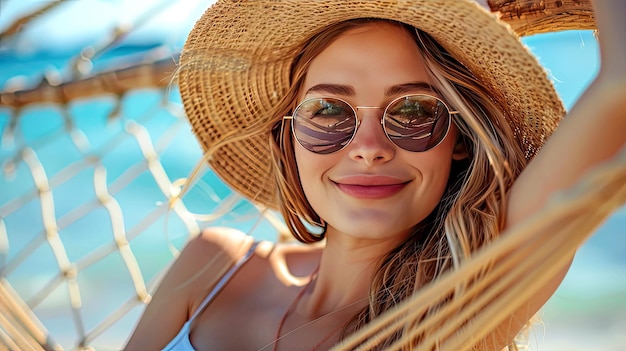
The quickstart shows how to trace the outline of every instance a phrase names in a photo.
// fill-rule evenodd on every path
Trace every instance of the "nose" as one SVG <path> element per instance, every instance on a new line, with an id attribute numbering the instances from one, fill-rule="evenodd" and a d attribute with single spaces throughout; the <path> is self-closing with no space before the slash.
<path id="1" fill-rule="evenodd" d="M 368 165 L 373 165 L 386 162 L 392 159 L 395 154 L 395 146 L 388 138 L 384 131 L 381 123 L 382 119 L 382 109 L 370 107 L 357 108 L 361 113 L 357 130 L 355 136 L 348 146 L 349 148 L 349 156 L 353 159 L 360 162 L 364 162 Z"/>

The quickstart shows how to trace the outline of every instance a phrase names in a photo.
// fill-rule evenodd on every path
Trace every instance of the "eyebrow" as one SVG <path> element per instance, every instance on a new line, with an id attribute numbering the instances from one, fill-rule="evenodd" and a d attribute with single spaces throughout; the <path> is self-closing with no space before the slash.
<path id="1" fill-rule="evenodd" d="M 437 90 L 431 85 L 425 82 L 419 81 L 421 82 L 415 82 L 397 85 L 391 86 L 386 89 L 385 94 L 388 96 L 392 96 L 413 93 L 417 91 L 423 92 L 425 91 L 433 93 L 437 93 Z"/>
<path id="2" fill-rule="evenodd" d="M 327 93 L 337 95 L 352 96 L 356 94 L 355 90 L 352 86 L 348 85 L 332 84 L 319 84 L 313 86 L 306 91 L 306 94 L 313 93 Z"/>
<path id="3" fill-rule="evenodd" d="M 415 82 L 391 86 L 385 90 L 385 96 L 391 96 L 411 93 L 418 91 L 426 91 L 436 93 L 436 89 L 426 82 L 419 82 Z M 336 95 L 353 96 L 357 93 L 353 86 L 340 84 L 318 84 L 313 86 L 306 91 L 306 94 L 315 93 L 326 93 Z"/>

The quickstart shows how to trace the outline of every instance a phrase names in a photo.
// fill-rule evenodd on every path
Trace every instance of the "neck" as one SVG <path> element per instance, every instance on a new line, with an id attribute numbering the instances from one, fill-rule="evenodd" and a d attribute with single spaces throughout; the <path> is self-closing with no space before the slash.
<path id="1" fill-rule="evenodd" d="M 334 235 L 331 231 L 327 236 L 326 245 L 321 256 L 316 278 L 311 287 L 310 291 L 304 296 L 300 309 L 301 313 L 308 315 L 314 318 L 333 313 L 340 313 L 344 310 L 352 314 L 367 305 L 370 286 L 375 270 L 381 258 L 399 243 L 380 240 L 368 240 L 358 239 L 342 235 Z"/>
<path id="2" fill-rule="evenodd" d="M 297 339 L 301 347 L 304 339 L 311 341 L 313 350 L 320 348 L 328 348 L 338 342 L 341 336 L 341 331 L 354 316 L 367 306 L 371 281 L 378 263 L 383 256 L 399 243 L 395 240 L 386 240 L 358 238 L 328 231 L 325 247 L 307 264 L 309 268 L 306 274 L 310 274 L 312 264 L 317 264 L 317 267 L 311 276 L 311 280 L 303 286 L 287 308 L 277 328 L 276 339 L 288 343 Z M 275 342 L 274 349 L 278 349 L 278 342 Z M 292 264 L 292 268 L 299 267 Z"/>

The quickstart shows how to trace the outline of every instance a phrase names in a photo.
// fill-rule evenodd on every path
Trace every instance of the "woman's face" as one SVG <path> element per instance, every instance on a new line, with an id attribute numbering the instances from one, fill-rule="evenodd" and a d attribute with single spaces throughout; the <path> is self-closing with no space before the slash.
<path id="1" fill-rule="evenodd" d="M 413 226 L 425 218 L 435 207 L 440 200 L 447 184 L 452 159 L 465 156 L 454 152 L 456 131 L 453 125 L 443 143 L 425 152 L 409 152 L 394 145 L 386 136 L 381 124 L 382 109 L 360 109 L 356 112 L 361 122 L 352 141 L 342 150 L 329 154 L 318 154 L 310 152 L 294 141 L 296 162 L 303 190 L 312 207 L 328 225 L 327 234 L 329 238 L 337 231 L 355 237 L 378 240 L 387 239 L 404 240 Z M 383 22 L 366 25 L 343 33 L 312 61 L 300 95 L 300 101 L 313 97 L 339 97 L 354 106 L 375 106 L 384 108 L 393 99 L 407 94 L 422 93 L 438 96 L 426 86 L 433 84 L 425 65 L 411 36 L 402 28 Z"/>

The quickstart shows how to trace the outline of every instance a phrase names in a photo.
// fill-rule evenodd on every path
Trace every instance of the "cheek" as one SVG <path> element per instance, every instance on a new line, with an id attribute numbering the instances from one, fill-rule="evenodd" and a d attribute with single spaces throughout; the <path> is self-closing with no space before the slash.
<path id="1" fill-rule="evenodd" d="M 421 199 L 427 199 L 430 207 L 434 208 L 441 199 L 446 189 L 450 175 L 452 160 L 454 156 L 454 150 L 456 138 L 456 134 L 451 130 L 444 142 L 435 148 L 423 154 L 412 154 L 413 160 L 409 161 L 417 168 L 418 172 L 422 175 L 423 179 Z"/>
<path id="2" fill-rule="evenodd" d="M 333 158 L 326 155 L 318 155 L 310 152 L 304 149 L 297 143 L 294 148 L 295 159 L 300 183 L 305 196 L 311 205 L 315 208 L 315 197 L 321 193 L 322 180 L 325 172 L 332 164 L 330 159 Z"/>
<path id="3" fill-rule="evenodd" d="M 436 198 L 436 202 L 440 201 L 446 189 L 450 175 L 451 166 L 451 162 L 450 158 L 445 160 L 441 160 L 437 165 L 437 168 L 432 171 L 432 184 L 431 184 L 433 196 Z"/>

